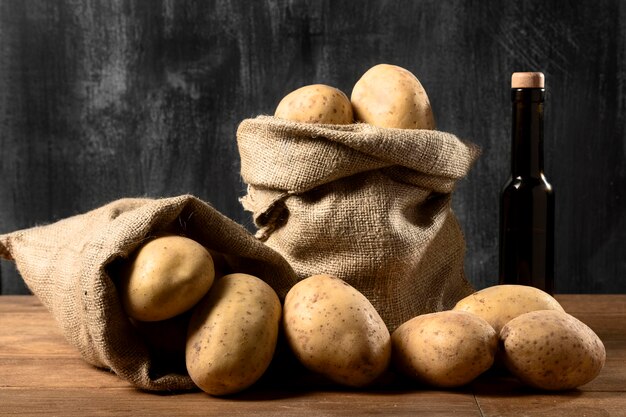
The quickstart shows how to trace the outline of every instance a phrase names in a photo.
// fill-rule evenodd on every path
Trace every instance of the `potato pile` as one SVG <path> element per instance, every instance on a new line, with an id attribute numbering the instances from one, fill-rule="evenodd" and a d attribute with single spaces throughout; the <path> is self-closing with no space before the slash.
<path id="1" fill-rule="evenodd" d="M 216 277 L 213 259 L 220 254 L 210 252 L 197 242 L 182 236 L 166 235 L 146 241 L 128 261 L 119 280 L 120 299 L 130 318 L 148 345 L 165 356 L 183 355 L 187 372 L 198 387 L 214 396 L 228 395 L 248 388 L 260 379 L 272 362 L 281 330 L 292 353 L 305 368 L 337 384 L 352 387 L 365 387 L 383 380 L 387 371 L 394 370 L 427 386 L 450 388 L 468 384 L 498 362 L 527 385 L 546 390 L 565 390 L 583 385 L 597 376 L 605 362 L 605 348 L 598 336 L 586 325 L 567 313 L 553 297 L 535 288 L 518 285 L 498 285 L 478 291 L 459 301 L 453 309 L 420 315 L 405 322 L 391 334 L 375 308 L 365 296 L 341 279 L 323 274 L 311 276 L 300 281 L 289 290 L 282 305 L 274 290 L 262 280 L 251 275 L 232 273 Z"/>
<path id="2" fill-rule="evenodd" d="M 290 291 L 285 302 L 283 324 L 289 344 L 298 358 L 308 369 L 321 374 L 338 383 L 351 386 L 364 386 L 372 383 L 385 371 L 391 350 L 391 365 L 400 372 L 425 384 L 440 387 L 455 387 L 467 384 L 494 365 L 503 366 L 528 385 L 549 390 L 569 389 L 586 383 L 596 377 L 605 362 L 605 349 L 597 335 L 585 325 L 564 311 L 560 304 L 547 293 L 531 287 L 515 285 L 494 286 L 477 292 L 458 302 L 454 309 L 418 316 L 399 326 L 390 337 L 381 324 L 380 318 L 366 298 L 355 289 L 336 278 L 320 275 L 305 279 Z M 350 99 L 337 88 L 320 84 L 306 86 L 289 93 L 279 104 L 273 116 L 297 122 L 335 124 L 365 123 L 384 128 L 409 129 L 435 129 L 435 123 L 429 99 L 421 83 L 410 71 L 395 65 L 381 64 L 368 69 L 354 85 Z"/>
<path id="3" fill-rule="evenodd" d="M 564 390 L 574 388 L 589 382 L 597 376 L 604 365 L 606 354 L 604 346 L 598 336 L 582 322 L 565 312 L 560 304 L 548 294 L 536 288 L 518 285 L 496 285 L 476 292 L 459 301 L 452 310 L 433 313 L 416 317 L 399 326 L 392 335 L 392 349 L 394 361 L 399 371 L 421 382 L 437 387 L 454 387 L 466 384 L 491 367 L 497 357 L 513 375 L 530 386 L 547 390 Z"/>
<path id="4" fill-rule="evenodd" d="M 390 336 L 377 312 L 363 295 L 344 281 L 328 275 L 316 275 L 300 281 L 288 293 L 284 304 L 283 325 L 287 340 L 296 356 L 305 367 L 339 384 L 356 387 L 368 386 L 380 379 L 389 367 L 427 386 L 447 388 L 458 387 L 469 383 L 492 367 L 498 357 L 514 376 L 528 385 L 545 390 L 564 390 L 577 387 L 594 379 L 603 367 L 606 353 L 602 342 L 590 328 L 566 312 L 552 296 L 538 289 L 519 285 L 497 285 L 477 292 L 459 301 L 454 309 L 416 316 L 399 326 Z"/>
<path id="5" fill-rule="evenodd" d="M 602 341 L 589 327 L 564 311 L 561 305 L 547 293 L 531 287 L 516 285 L 498 285 L 478 291 L 459 301 L 453 309 L 417 316 L 405 322 L 391 333 L 370 301 L 360 292 L 341 279 L 325 274 L 314 275 L 300 281 L 289 290 L 282 305 L 275 291 L 258 277 L 239 273 L 223 274 L 224 262 L 219 253 L 211 252 L 195 241 L 182 236 L 164 235 L 145 242 L 122 269 L 118 287 L 122 304 L 132 322 L 149 347 L 163 356 L 183 356 L 186 370 L 196 385 L 210 395 L 221 396 L 242 391 L 257 382 L 269 367 L 276 352 L 280 332 L 294 356 L 307 369 L 337 384 L 353 387 L 366 387 L 383 380 L 387 371 L 395 371 L 428 386 L 448 388 L 468 384 L 497 363 L 527 385 L 547 390 L 565 390 L 583 385 L 596 377 L 604 365 L 606 354 Z M 278 105 L 274 116 L 296 122 L 338 125 L 365 123 L 384 128 L 409 129 L 435 129 L 435 123 L 427 94 L 415 76 L 399 66 L 381 64 L 370 69 L 356 82 L 350 98 L 334 87 L 318 84 L 302 87 L 287 95 Z"/>
<path id="6" fill-rule="evenodd" d="M 165 235 L 149 240 L 141 246 L 122 269 L 118 287 L 122 304 L 131 321 L 155 356 L 173 360 L 182 357 L 190 377 L 199 388 L 212 395 L 226 395 L 241 391 L 256 382 L 270 365 L 276 347 L 282 314 L 281 304 L 275 291 L 261 279 L 247 274 L 237 273 L 216 276 L 214 264 L 222 264 L 219 253 L 211 253 L 199 243 L 183 236 Z"/>
<path id="7" fill-rule="evenodd" d="M 341 91 L 334 87 L 322 84 L 308 85 L 295 90 L 284 97 L 277 106 L 274 116 L 283 119 L 306 123 L 335 124 L 348 124 L 360 122 L 386 128 L 413 129 L 435 129 L 435 123 L 429 99 L 420 81 L 410 71 L 395 65 L 379 64 L 367 70 L 354 85 L 350 99 Z"/>

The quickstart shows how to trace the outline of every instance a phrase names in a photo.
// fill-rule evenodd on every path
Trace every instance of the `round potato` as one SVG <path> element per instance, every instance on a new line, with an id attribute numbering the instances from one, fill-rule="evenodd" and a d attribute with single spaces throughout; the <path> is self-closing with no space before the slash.
<path id="1" fill-rule="evenodd" d="M 416 129 L 435 129 L 435 123 L 429 99 L 421 83 L 410 71 L 398 66 L 386 64 L 379 64 L 366 71 L 354 86 L 351 96 L 351 101 L 356 120 L 376 126 L 387 128 Z"/>
<path id="2" fill-rule="evenodd" d="M 390 334 L 381 317 L 366 297 L 343 280 L 329 275 L 314 275 L 303 280 L 294 285 L 285 297 L 283 322 L 286 338 L 294 354 L 306 368 L 323 375 L 337 383 L 350 386 L 364 386 L 373 382 L 388 368 L 391 352 Z"/>
<path id="3" fill-rule="evenodd" d="M 282 99 L 275 111 L 275 116 L 284 119 L 307 123 L 332 124 L 348 124 L 353 123 L 353 115 L 352 106 L 349 99 L 343 92 L 336 88 L 322 84 L 315 84 L 302 87 L 290 93 Z"/>
<path id="4" fill-rule="evenodd" d="M 498 343 L 497 335 L 492 327 L 485 321 L 479 317 L 470 313 L 455 311 L 441 311 L 417 316 L 398 327 L 392 334 L 393 363 L 400 372 L 423 383 L 439 387 L 455 387 L 465 385 L 490 368 L 494 361 Z"/>
<path id="5" fill-rule="evenodd" d="M 503 345 L 503 361 L 510 372 L 528 385 L 547 390 L 565 390 L 575 388 L 587 383 L 596 377 L 604 366 L 606 355 L 605 347 L 593 330 L 574 317 L 562 311 L 552 310 L 539 310 L 520 315 L 506 324 L 499 335 Z"/>
<path id="6" fill-rule="evenodd" d="M 158 237 L 143 244 L 122 270 L 119 288 L 120 297 L 125 310 L 130 317 L 142 321 L 160 321 L 174 317 L 192 308 L 208 291 L 214 280 L 214 265 L 210 254 L 200 243 L 182 236 L 171 235 Z"/>
<path id="7" fill-rule="evenodd" d="M 255 383 L 264 373 L 270 364 L 276 348 L 281 316 L 281 306 L 277 294 L 268 284 L 256 277 L 246 274 L 236 273 L 227 275 L 217 280 L 210 293 L 195 307 L 189 326 L 186 348 L 186 362 L 188 373 L 196 385 L 207 393 L 216 396 L 231 394 L 241 391 Z"/>
<path id="8" fill-rule="evenodd" d="M 557 300 L 545 292 L 533 287 L 521 285 L 495 285 L 478 291 L 458 301 L 453 310 L 470 312 L 479 316 L 487 321 L 495 330 L 497 334 L 507 322 L 520 315 L 531 311 L 540 310 L 554 310 L 563 311 L 562 307 Z"/>

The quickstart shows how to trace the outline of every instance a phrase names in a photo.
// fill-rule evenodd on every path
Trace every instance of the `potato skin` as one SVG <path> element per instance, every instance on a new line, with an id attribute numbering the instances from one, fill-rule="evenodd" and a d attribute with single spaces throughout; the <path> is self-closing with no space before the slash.
<path id="1" fill-rule="evenodd" d="M 470 312 L 479 316 L 491 324 L 498 334 L 503 326 L 512 319 L 520 315 L 531 311 L 542 310 L 553 310 L 564 311 L 562 307 L 557 300 L 544 291 L 533 287 L 521 285 L 495 285 L 478 291 L 458 301 L 453 310 Z"/>
<path id="2" fill-rule="evenodd" d="M 563 311 L 551 310 L 539 310 L 520 315 L 505 325 L 500 332 L 504 363 L 511 373 L 528 385 L 547 390 L 563 390 L 572 389 L 587 383 L 596 377 L 603 367 L 606 359 L 605 347 L 599 337 L 587 326 L 579 320 Z"/>
<path id="3" fill-rule="evenodd" d="M 285 298 L 283 324 L 287 341 L 295 355 L 306 368 L 323 375 L 335 382 L 344 385 L 358 387 L 365 386 L 375 381 L 388 367 L 391 354 L 390 334 L 381 317 L 366 297 L 343 280 L 329 275 L 322 274 L 309 277 L 299 282 L 291 288 Z"/>
<path id="4" fill-rule="evenodd" d="M 218 280 L 204 299 L 195 307 L 189 326 L 186 347 L 186 364 L 189 375 L 197 386 L 210 395 L 221 396 L 239 392 L 250 386 L 260 378 L 269 366 L 275 350 L 280 326 L 281 308 L 279 299 L 275 292 L 267 283 L 256 277 L 246 274 L 236 273 L 227 275 Z"/>
<path id="5" fill-rule="evenodd" d="M 354 86 L 351 95 L 351 101 L 354 111 L 355 119 L 372 125 L 387 128 L 416 129 L 435 129 L 435 122 L 428 96 L 419 80 L 409 71 L 399 66 L 386 64 L 379 64 L 366 71 Z"/>
<path id="6" fill-rule="evenodd" d="M 353 113 L 352 106 L 349 99 L 343 92 L 336 88 L 322 84 L 314 84 L 299 88 L 290 93 L 281 100 L 275 111 L 274 117 L 306 123 L 333 124 L 349 124 L 353 122 Z"/>
<path id="7" fill-rule="evenodd" d="M 208 250 L 196 241 L 182 236 L 167 235 L 152 239 L 139 248 L 121 271 L 118 289 L 124 309 L 131 318 L 142 321 L 160 321 L 174 317 L 192 308 L 206 293 L 213 283 L 215 272 L 212 258 Z"/>
<path id="8" fill-rule="evenodd" d="M 467 384 L 492 366 L 498 344 L 497 334 L 489 324 L 479 317 L 470 313 L 449 310 L 417 316 L 398 327 L 392 335 L 393 364 L 399 371 L 416 380 L 436 387 L 457 387 Z"/>

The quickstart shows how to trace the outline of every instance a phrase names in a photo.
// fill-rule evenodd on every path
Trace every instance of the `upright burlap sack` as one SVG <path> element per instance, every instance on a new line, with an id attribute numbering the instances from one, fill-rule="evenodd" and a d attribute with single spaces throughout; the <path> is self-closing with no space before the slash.
<path id="1" fill-rule="evenodd" d="M 89 212 L 62 220 L 52 224 L 23 230 L 0 236 L 0 257 L 15 260 L 18 270 L 28 286 L 54 316 L 69 343 L 77 348 L 85 361 L 95 366 L 109 369 L 139 388 L 150 390 L 184 390 L 196 388 L 186 372 L 161 374 L 163 368 L 150 354 L 148 349 L 127 317 L 119 300 L 112 271 L 149 237 L 162 232 L 177 232 L 196 240 L 208 248 L 225 254 L 226 261 L 234 271 L 253 274 L 265 280 L 283 297 L 296 280 L 294 272 L 281 256 L 257 240 L 242 227 L 221 214 L 211 206 L 192 196 L 183 196 L 160 199 L 121 199 Z"/>
<path id="2" fill-rule="evenodd" d="M 312 274 L 327 273 L 343 279 L 361 291 L 374 305 L 391 331 L 405 321 L 419 314 L 450 308 L 458 300 L 471 292 L 472 288 L 464 276 L 464 237 L 450 206 L 451 195 L 457 181 L 466 175 L 479 153 L 477 147 L 446 132 L 423 130 L 387 129 L 361 124 L 327 126 L 292 122 L 269 116 L 260 116 L 242 121 L 237 132 L 242 177 L 248 185 L 248 194 L 241 199 L 243 206 L 252 213 L 259 230 L 257 236 L 286 259 L 301 279 Z"/>

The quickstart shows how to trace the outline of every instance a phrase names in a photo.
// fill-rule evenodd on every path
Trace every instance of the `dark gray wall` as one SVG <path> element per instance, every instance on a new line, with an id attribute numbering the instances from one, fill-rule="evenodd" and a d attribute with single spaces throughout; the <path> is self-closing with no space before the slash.
<path id="1" fill-rule="evenodd" d="M 592 2 L 530 1 L 314 1 L 218 1 L 0 0 L 0 233 L 49 222 L 91 209 L 116 198 L 143 195 L 158 197 L 193 192 L 233 219 L 251 228 L 250 218 L 237 201 L 246 191 L 240 179 L 235 130 L 242 118 L 271 113 L 284 94 L 304 84 L 327 83 L 350 93 L 353 84 L 368 67 L 384 62 L 404 66 L 416 74 L 428 91 L 439 127 L 481 145 L 484 153 L 468 178 L 460 182 L 453 201 L 467 238 L 467 276 L 478 288 L 496 283 L 498 194 L 508 174 L 510 123 L 509 78 L 514 70 L 540 70 L 546 74 L 548 93 L 546 116 L 546 169 L 557 193 L 557 230 L 556 285 L 559 292 L 626 292 L 626 135 L 626 2 L 605 0 Z M 27 291 L 10 262 L 0 263 L 1 293 L 22 293 Z"/>

